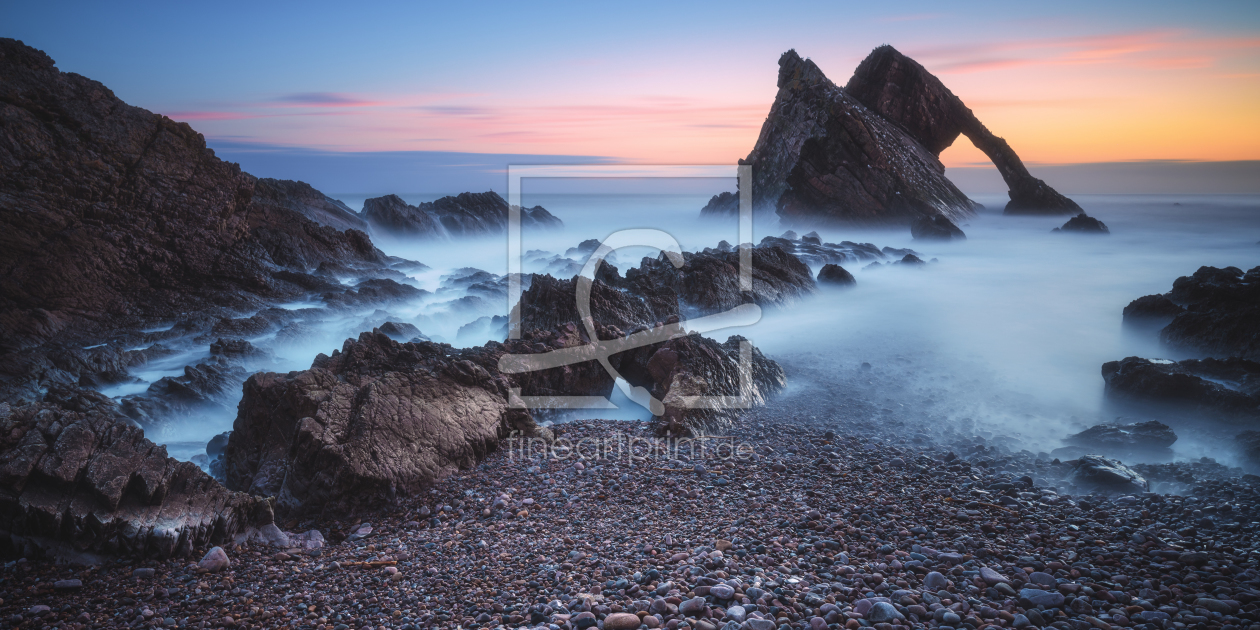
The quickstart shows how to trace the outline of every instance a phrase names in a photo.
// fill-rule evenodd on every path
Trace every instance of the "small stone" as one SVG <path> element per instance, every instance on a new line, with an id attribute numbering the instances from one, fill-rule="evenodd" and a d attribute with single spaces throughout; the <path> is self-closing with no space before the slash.
<path id="1" fill-rule="evenodd" d="M 724 584 L 713 585 L 709 591 L 711 595 L 718 599 L 725 600 L 731 599 L 734 595 L 735 591 L 732 587 Z"/>
<path id="2" fill-rule="evenodd" d="M 746 618 L 746 611 L 744 607 L 736 605 L 726 609 L 726 615 L 732 620 L 738 623 L 744 622 Z"/>
<path id="3" fill-rule="evenodd" d="M 46 605 L 35 605 L 28 609 L 27 614 L 33 616 L 38 616 L 43 615 L 50 612 L 50 607 Z"/>
<path id="4" fill-rule="evenodd" d="M 216 546 L 209 550 L 198 564 L 201 569 L 210 572 L 217 572 L 225 570 L 230 567 L 230 561 L 225 551 L 220 547 Z"/>
<path id="5" fill-rule="evenodd" d="M 80 579 L 67 579 L 54 582 L 54 589 L 60 591 L 73 591 L 81 589 L 83 585 Z"/>
<path id="6" fill-rule="evenodd" d="M 697 597 L 683 601 L 678 608 L 680 613 L 684 615 L 693 616 L 697 616 L 703 612 L 707 606 L 706 600 L 702 597 Z"/>
<path id="7" fill-rule="evenodd" d="M 152 579 L 155 575 L 155 568 L 138 568 L 132 571 L 132 577 L 138 579 Z"/>
<path id="8" fill-rule="evenodd" d="M 946 577 L 939 572 L 934 571 L 925 576 L 923 582 L 924 588 L 933 592 L 945 589 L 948 585 L 948 581 Z"/>
<path id="9" fill-rule="evenodd" d="M 876 602 L 864 617 L 873 623 L 890 623 L 898 619 L 903 617 L 892 604 L 885 602 Z"/>
<path id="10" fill-rule="evenodd" d="M 992 569 L 988 567 L 981 567 L 979 571 L 980 577 L 990 586 L 994 586 L 1003 583 L 1008 583 L 1009 580 Z"/>
<path id="11" fill-rule="evenodd" d="M 633 630 L 639 627 L 641 622 L 638 616 L 630 613 L 612 613 L 604 619 L 603 630 Z"/>

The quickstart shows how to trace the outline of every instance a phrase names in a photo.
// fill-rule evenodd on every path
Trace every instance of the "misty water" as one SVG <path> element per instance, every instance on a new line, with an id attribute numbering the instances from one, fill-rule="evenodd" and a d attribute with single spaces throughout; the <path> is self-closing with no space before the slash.
<path id="1" fill-rule="evenodd" d="M 752 326 L 709 333 L 718 340 L 741 333 L 787 368 L 789 387 L 773 404 L 787 404 L 806 391 L 855 386 L 851 371 L 868 362 L 879 385 L 896 384 L 901 418 L 954 422 L 967 431 L 1013 437 L 1018 445 L 1038 453 L 1061 446 L 1060 438 L 1101 422 L 1146 419 L 1104 402 L 1100 364 L 1130 356 L 1176 359 L 1188 357 L 1161 347 L 1155 336 L 1127 333 L 1121 326 L 1121 309 L 1136 297 L 1169 291 L 1173 280 L 1204 265 L 1249 268 L 1260 263 L 1260 196 L 1074 196 L 1076 201 L 1111 228 L 1110 236 L 1051 233 L 1066 217 L 1003 217 L 1003 197 L 974 196 L 988 208 L 961 224 L 968 240 L 948 243 L 913 241 L 907 229 L 818 229 L 824 242 L 854 241 L 915 250 L 924 260 L 937 259 L 925 268 L 883 266 L 865 270 L 866 262 L 844 265 L 858 279 L 856 288 L 821 291 L 806 302 L 784 310 L 765 309 L 762 320 Z M 712 193 L 730 187 L 719 184 L 714 190 L 664 194 L 633 192 L 530 192 L 527 186 L 524 206 L 542 205 L 567 224 L 563 232 L 525 233 L 521 251 L 530 253 L 522 270 L 572 276 L 572 266 L 554 260 L 584 239 L 602 239 L 621 229 L 652 228 L 669 232 L 687 252 L 738 240 L 736 221 L 701 220 L 697 213 Z M 416 324 L 426 336 L 461 347 L 483 344 L 487 337 L 458 337 L 459 328 L 483 316 L 507 315 L 507 300 L 481 301 L 470 307 L 462 288 L 450 286 L 449 278 L 470 267 L 501 276 L 509 270 L 505 237 L 434 243 L 374 235 L 374 242 L 388 254 L 422 262 L 431 268 L 411 276 L 417 286 L 433 293 L 420 301 L 384 309 L 396 318 Z M 277 347 L 274 371 L 305 369 L 318 352 L 328 353 L 359 332 L 369 310 L 319 324 L 317 333 L 297 344 Z M 1181 437 L 1172 449 L 1177 459 L 1211 456 L 1230 464 L 1232 455 L 1222 447 L 1239 429 L 1191 418 L 1165 419 Z M 187 459 L 202 451 L 209 437 L 231 428 L 231 416 L 185 423 L 150 437 L 167 444 L 173 456 Z M 647 418 L 647 411 L 615 393 L 616 412 L 590 411 L 584 417 Z M 149 380 L 180 372 L 191 353 L 150 366 L 140 377 Z M 622 272 L 656 250 L 635 248 L 617 251 L 614 262 Z M 754 221 L 754 241 L 786 231 L 772 216 Z M 318 302 L 279 305 L 305 313 L 319 313 Z M 333 195 L 357 210 L 368 195 Z M 432 200 L 440 195 L 403 195 L 409 203 Z"/>

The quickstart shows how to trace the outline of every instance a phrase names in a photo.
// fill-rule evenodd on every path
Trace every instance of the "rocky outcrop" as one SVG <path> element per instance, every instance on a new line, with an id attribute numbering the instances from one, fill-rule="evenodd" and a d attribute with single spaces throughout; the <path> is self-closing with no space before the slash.
<path id="1" fill-rule="evenodd" d="M 843 90 L 877 115 L 898 126 L 935 158 L 963 134 L 994 163 L 1008 187 L 1010 200 L 1005 209 L 1006 214 L 1061 214 L 1082 212 L 1079 206 L 1030 174 L 1018 156 L 1006 141 L 990 132 L 964 103 L 921 65 L 890 46 L 886 45 L 874 49 L 859 66 Z"/>
<path id="2" fill-rule="evenodd" d="M 8 547 L 6 555 L 28 555 L 33 548 L 58 549 L 65 553 L 84 552 L 180 556 L 272 523 L 272 505 L 264 498 L 226 490 L 194 464 L 168 459 L 165 448 L 145 439 L 142 430 L 119 422 L 98 408 L 75 412 L 41 402 L 14 407 L 0 403 L 0 491 L 0 548 Z"/>
<path id="3" fill-rule="evenodd" d="M 262 178 L 257 181 L 251 202 L 255 207 L 277 206 L 293 211 L 320 225 L 343 231 L 351 230 L 368 231 L 367 222 L 342 202 L 327 196 L 304 182 L 266 178 Z"/>
<path id="4" fill-rule="evenodd" d="M 710 200 L 701 210 L 701 217 L 728 217 L 737 216 L 739 209 L 739 193 L 723 192 L 713 196 Z"/>
<path id="5" fill-rule="evenodd" d="M 475 464 L 513 432 L 529 435 L 539 432 L 527 410 L 509 408 L 509 389 L 521 386 L 523 395 L 546 395 L 551 391 L 575 395 L 607 395 L 613 380 L 596 363 L 531 372 L 511 381 L 497 370 L 498 358 L 507 352 L 530 353 L 582 344 L 581 336 L 573 326 L 548 333 L 542 331 L 508 344 L 488 343 L 485 347 L 462 350 L 431 342 L 399 343 L 377 330 L 346 341 L 332 356 L 320 355 L 309 370 L 287 374 L 259 373 L 249 378 L 224 455 L 227 487 L 277 497 L 276 510 L 287 515 L 326 513 L 335 514 L 387 504 L 401 497 L 412 496 L 453 470 Z"/>
<path id="6" fill-rule="evenodd" d="M 119 101 L 107 87 L 78 75 L 61 73 L 46 55 L 9 38 L 0 40 L 0 116 L 6 133 L 0 134 L 0 352 L 0 363 L 17 364 L 44 361 L 28 353 L 49 342 L 90 347 L 121 331 L 186 318 L 190 313 L 253 312 L 268 302 L 305 296 L 307 273 L 330 261 L 354 267 L 384 267 L 391 262 L 358 230 L 343 231 L 314 223 L 293 208 L 304 206 L 316 193 L 303 187 L 275 182 L 263 184 L 234 165 L 218 159 L 192 127 Z M 19 378 L 39 378 L 27 370 Z"/>
<path id="7" fill-rule="evenodd" d="M 910 226 L 912 237 L 917 240 L 966 240 L 965 233 L 946 217 L 940 214 L 932 216 L 925 216 L 913 220 Z"/>
<path id="8" fill-rule="evenodd" d="M 1151 295 L 1136 299 L 1124 308 L 1122 312 L 1122 321 L 1124 326 L 1137 330 L 1151 330 L 1157 332 L 1169 324 L 1176 317 L 1185 312 L 1184 308 L 1173 302 L 1163 295 Z"/>
<path id="9" fill-rule="evenodd" d="M 1058 228 L 1054 228 L 1051 232 L 1061 232 L 1091 234 L 1109 234 L 1109 230 L 1103 222 L 1082 212 L 1076 216 L 1070 219 L 1062 226 Z"/>
<path id="10" fill-rule="evenodd" d="M 398 196 L 393 194 L 365 200 L 361 216 L 376 232 L 398 236 L 428 238 L 449 238 L 449 234 L 434 215 L 424 210 L 408 204 Z"/>
<path id="11" fill-rule="evenodd" d="M 976 205 L 944 177 L 944 168 L 935 154 L 904 129 L 877 114 L 855 97 L 828 80 L 817 66 L 792 50 L 782 55 L 779 62 L 778 93 L 752 152 L 740 163 L 752 165 L 752 196 L 754 209 L 774 208 L 784 224 L 801 225 L 834 222 L 880 223 L 906 223 L 915 218 L 940 214 L 957 219 L 973 215 Z"/>
<path id="12" fill-rule="evenodd" d="M 749 343 L 745 358 L 741 360 L 741 343 L 747 343 L 743 337 L 731 336 L 724 343 L 696 334 L 678 336 L 664 343 L 634 350 L 618 357 L 618 371 L 630 384 L 647 388 L 653 397 L 663 404 L 664 412 L 657 420 L 656 431 L 670 436 L 717 435 L 725 433 L 738 414 L 751 407 L 764 406 L 770 396 L 782 390 L 786 383 L 784 370 Z"/>
<path id="13" fill-rule="evenodd" d="M 1131 303 L 1124 310 L 1125 323 L 1148 329 L 1167 319 L 1167 325 L 1160 330 L 1160 341 L 1173 348 L 1202 353 L 1218 357 L 1237 357 L 1260 359 L 1260 266 L 1245 273 L 1236 267 L 1217 268 L 1204 266 L 1190 276 L 1183 276 L 1174 281 L 1172 291 L 1161 296 L 1146 296 Z"/>
<path id="14" fill-rule="evenodd" d="M 501 234 L 506 232 L 509 218 L 509 206 L 503 198 L 493 191 L 482 193 L 465 193 L 411 206 L 395 195 L 365 200 L 363 216 L 378 232 L 414 237 L 447 239 L 452 238 Z M 562 228 L 564 223 L 539 205 L 532 208 L 521 208 L 521 227 L 525 230 L 549 230 Z"/>
<path id="15" fill-rule="evenodd" d="M 843 286 L 852 286 L 856 285 L 856 281 L 852 274 L 839 265 L 831 264 L 826 264 L 820 270 L 817 279 L 820 285 Z"/>
<path id="16" fill-rule="evenodd" d="M 1106 394 L 1111 398 L 1140 405 L 1155 413 L 1173 414 L 1183 418 L 1187 413 L 1228 422 L 1248 422 L 1260 420 L 1260 363 L 1237 358 L 1192 360 L 1177 362 L 1130 357 L 1123 360 L 1105 363 L 1102 368 Z"/>
<path id="17" fill-rule="evenodd" d="M 890 257 L 899 258 L 913 251 L 906 249 L 896 249 L 889 247 L 880 248 L 870 243 L 857 243 L 850 241 L 843 241 L 839 243 L 822 242 L 821 237 L 815 232 L 799 237 L 791 230 L 779 237 L 767 236 L 758 244 L 758 248 L 776 247 L 793 255 L 813 268 L 820 268 L 827 264 L 841 264 L 865 261 L 883 261 Z M 730 252 L 732 247 L 719 247 L 717 251 Z"/>

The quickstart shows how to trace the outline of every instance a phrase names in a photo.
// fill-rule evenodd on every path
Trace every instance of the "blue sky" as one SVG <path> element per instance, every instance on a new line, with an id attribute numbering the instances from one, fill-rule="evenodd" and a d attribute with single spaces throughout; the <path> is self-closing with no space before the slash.
<path id="1" fill-rule="evenodd" d="M 874 46 L 890 42 L 934 71 L 1031 164 L 1160 160 L 1260 160 L 1260 4 L 1252 1 L 1200 3 L 1094 1 L 1031 5 L 1005 2 L 939 3 L 638 3 L 631 5 L 576 3 L 213 3 L 6 3 L 0 7 L 0 33 L 47 51 L 62 69 L 98 79 L 127 102 L 189 122 L 223 155 L 266 169 L 293 170 L 300 161 L 283 162 L 283 155 L 431 152 L 422 162 L 465 154 L 513 156 L 542 155 L 672 163 L 729 163 L 747 154 L 774 96 L 777 58 L 790 47 L 813 59 L 839 84 Z M 948 165 L 961 168 L 983 160 L 972 148 L 958 145 L 943 156 Z"/>

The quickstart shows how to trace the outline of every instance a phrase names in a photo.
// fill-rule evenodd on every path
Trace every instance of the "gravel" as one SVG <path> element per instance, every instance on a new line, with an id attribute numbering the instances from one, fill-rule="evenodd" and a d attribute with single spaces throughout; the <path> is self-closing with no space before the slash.
<path id="1" fill-rule="evenodd" d="M 32 560 L 7 563 L 0 575 L 0 619 L 21 627 L 282 627 L 339 630 L 366 628 L 688 628 L 694 630 L 944 627 L 1168 628 L 1193 627 L 1249 628 L 1260 622 L 1255 479 L 1207 462 L 1139 470 L 1148 477 L 1175 476 L 1191 490 L 1185 495 L 1070 494 L 1071 465 L 962 438 L 940 445 L 916 444 L 910 435 L 851 433 L 843 426 L 781 421 L 753 412 L 737 425 L 731 437 L 749 454 L 745 460 L 702 459 L 680 451 L 628 458 L 624 438 L 651 439 L 647 423 L 586 421 L 556 425 L 558 436 L 574 444 L 601 444 L 609 460 L 526 458 L 519 449 L 503 448 L 472 469 L 456 472 L 422 497 L 358 518 L 281 523 L 289 531 L 317 530 L 328 543 L 321 548 L 275 548 L 256 540 L 219 549 L 230 565 L 216 571 L 188 560 L 118 559 L 87 567 Z M 60 580 L 80 580 L 81 589 L 59 590 Z"/>

